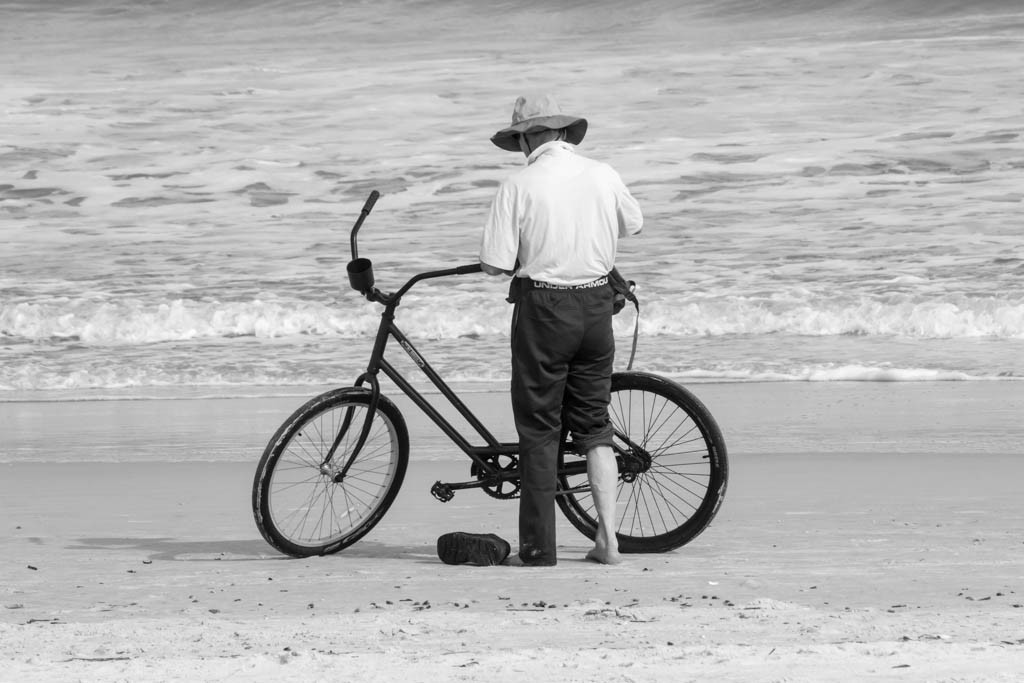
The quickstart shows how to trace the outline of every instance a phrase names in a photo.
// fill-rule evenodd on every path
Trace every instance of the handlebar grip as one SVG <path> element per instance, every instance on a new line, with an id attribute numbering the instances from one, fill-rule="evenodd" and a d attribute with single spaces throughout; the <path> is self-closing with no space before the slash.
<path id="1" fill-rule="evenodd" d="M 477 273 L 482 272 L 482 267 L 480 263 L 461 266 L 455 268 L 455 274 L 459 275 L 466 274 Z"/>
<path id="2" fill-rule="evenodd" d="M 376 202 L 380 198 L 380 193 L 376 190 L 372 190 L 370 194 L 361 211 L 362 214 L 366 214 L 370 213 Z"/>

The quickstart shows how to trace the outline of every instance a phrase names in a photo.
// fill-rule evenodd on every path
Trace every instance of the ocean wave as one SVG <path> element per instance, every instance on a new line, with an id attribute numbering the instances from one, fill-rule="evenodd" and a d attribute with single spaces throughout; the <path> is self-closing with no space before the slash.
<path id="1" fill-rule="evenodd" d="M 962 371 L 922 368 L 906 368 L 882 366 L 824 364 L 771 370 L 732 370 L 718 371 L 697 369 L 673 374 L 677 380 L 696 382 L 721 382 L 725 381 L 742 382 L 932 382 L 955 381 L 1018 381 L 1024 378 L 1007 375 L 973 375 Z"/>
<path id="2" fill-rule="evenodd" d="M 920 339 L 970 338 L 990 337 L 1013 339 L 1024 339 L 1024 302 L 991 298 L 973 299 L 962 298 L 954 301 L 882 301 L 863 299 L 852 301 L 783 301 L 737 297 L 686 302 L 678 306 L 665 302 L 658 302 L 644 308 L 641 320 L 641 331 L 646 335 L 713 336 L 783 334 L 810 336 L 890 336 Z"/>
<path id="3" fill-rule="evenodd" d="M 255 387 L 319 386 L 329 383 L 322 372 L 280 373 L 239 369 L 235 372 L 219 371 L 200 366 L 190 370 L 173 370 L 157 366 L 125 366 L 112 364 L 105 367 L 85 367 L 68 371 L 36 366 L 24 366 L 15 371 L 0 372 L 0 392 L 61 392 L 62 396 L 74 395 L 66 392 L 108 390 L 145 389 L 149 390 L 170 389 L 208 389 L 212 395 Z"/>
<path id="4" fill-rule="evenodd" d="M 0 304 L 0 338 L 12 341 L 81 343 L 94 346 L 141 345 L 164 342 L 247 337 L 270 339 L 305 335 L 361 339 L 376 334 L 380 308 L 366 303 L 335 305 L 325 302 L 256 299 L 231 302 L 172 299 L 151 302 L 129 299 L 110 301 L 52 299 L 47 301 Z M 812 336 L 892 336 L 919 339 L 968 338 L 1024 339 L 1024 302 L 1012 299 L 955 297 L 948 300 L 890 299 L 823 300 L 819 298 L 758 298 L 733 296 L 717 298 L 691 298 L 679 302 L 661 297 L 641 304 L 640 330 L 643 335 L 691 337 L 780 334 Z M 427 339 L 457 339 L 507 335 L 512 307 L 495 304 L 494 295 L 462 292 L 436 300 L 409 301 L 398 312 L 398 323 L 411 337 Z M 633 316 L 625 313 L 615 320 L 616 334 L 625 335 L 632 330 Z"/>
<path id="5" fill-rule="evenodd" d="M 292 301 L 266 301 L 257 299 L 241 302 L 212 302 L 175 299 L 157 302 L 130 300 L 107 302 L 56 300 L 40 303 L 22 303 L 0 306 L 0 336 L 36 341 L 77 341 L 92 345 L 133 345 L 202 339 L 246 337 L 269 338 L 303 335 L 364 336 L 376 328 L 377 320 L 369 311 L 344 313 L 326 304 Z"/>

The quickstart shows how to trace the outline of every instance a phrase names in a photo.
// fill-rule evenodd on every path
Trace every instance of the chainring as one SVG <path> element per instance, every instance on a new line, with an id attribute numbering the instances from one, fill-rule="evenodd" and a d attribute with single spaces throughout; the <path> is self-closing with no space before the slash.
<path id="1" fill-rule="evenodd" d="M 521 486 L 518 477 L 511 479 L 502 479 L 488 483 L 489 475 L 478 465 L 474 463 L 471 469 L 471 474 L 484 484 L 480 487 L 490 496 L 497 499 L 511 499 L 518 498 Z M 518 474 L 518 457 L 509 455 L 497 455 L 486 458 L 488 464 L 501 473 L 514 472 Z"/>

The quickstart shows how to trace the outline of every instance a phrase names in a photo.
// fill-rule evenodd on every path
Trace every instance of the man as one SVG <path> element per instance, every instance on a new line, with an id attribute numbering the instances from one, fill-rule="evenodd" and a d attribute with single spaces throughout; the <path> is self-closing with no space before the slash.
<path id="1" fill-rule="evenodd" d="M 480 255 L 483 270 L 491 275 L 513 274 L 518 292 L 512 327 L 512 402 L 520 449 L 521 492 L 519 518 L 520 560 L 526 566 L 556 565 L 555 526 L 555 497 L 557 461 L 563 414 L 578 449 L 587 456 L 587 471 L 599 518 L 595 545 L 586 558 L 611 565 L 621 561 L 614 529 L 618 474 L 608 413 L 614 346 L 612 329 L 613 291 L 607 276 L 614 266 L 618 238 L 641 232 L 642 216 L 637 203 L 611 166 L 578 155 L 575 150 L 587 131 L 586 119 L 564 115 L 552 96 L 519 97 L 514 105 L 512 125 L 499 131 L 490 140 L 502 150 L 523 152 L 528 164 L 499 185 L 483 233 Z"/>

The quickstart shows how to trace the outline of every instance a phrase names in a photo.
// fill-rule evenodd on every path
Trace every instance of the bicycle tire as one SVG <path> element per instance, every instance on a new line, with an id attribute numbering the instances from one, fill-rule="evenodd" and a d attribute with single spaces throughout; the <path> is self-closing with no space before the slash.
<path id="1" fill-rule="evenodd" d="M 615 440 L 618 447 L 629 451 L 626 439 L 650 456 L 649 465 L 635 474 L 631 483 L 620 471 L 615 528 L 620 551 L 626 553 L 652 553 L 673 550 L 691 541 L 712 522 L 724 498 L 728 477 L 727 451 L 720 429 L 708 410 L 691 392 L 669 379 L 643 372 L 626 372 L 613 374 L 609 415 L 616 433 Z M 573 526 L 593 541 L 597 528 L 596 508 L 589 489 L 572 493 L 573 488 L 587 485 L 586 474 L 564 475 L 559 476 L 559 490 L 571 492 L 557 495 L 558 506 Z M 573 453 L 570 443 L 561 448 L 559 468 L 571 457 L 581 457 Z"/>
<path id="2" fill-rule="evenodd" d="M 361 388 L 349 387 L 327 392 L 312 399 L 298 409 L 281 425 L 268 444 L 260 460 L 253 483 L 252 504 L 255 522 L 265 540 L 276 549 L 291 556 L 302 557 L 334 553 L 358 541 L 378 523 L 393 502 L 403 482 L 408 463 L 409 441 L 406 424 L 398 408 L 384 396 L 379 398 L 366 442 L 340 483 L 334 480 L 346 462 L 359 437 L 370 402 L 370 391 Z M 330 464 L 324 469 L 322 463 L 347 415 L 350 424 Z"/>

